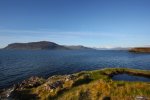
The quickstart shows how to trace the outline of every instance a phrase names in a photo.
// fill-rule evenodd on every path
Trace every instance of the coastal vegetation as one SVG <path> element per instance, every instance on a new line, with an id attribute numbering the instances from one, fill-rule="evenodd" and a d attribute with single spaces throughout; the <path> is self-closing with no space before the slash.
<path id="1" fill-rule="evenodd" d="M 12 92 L 9 97 L 17 99 L 26 100 L 34 99 L 47 100 L 134 100 L 139 98 L 148 99 L 150 98 L 150 82 L 143 82 L 137 81 L 133 82 L 125 81 L 116 81 L 111 78 L 115 75 L 124 73 L 132 75 L 141 76 L 145 77 L 150 78 L 150 71 L 146 70 L 129 69 L 125 68 L 108 68 L 106 69 L 90 71 L 85 71 L 69 75 L 58 75 L 52 76 L 47 79 L 45 79 L 37 77 L 32 77 L 27 80 L 25 80 L 21 83 L 14 86 Z M 3 93 L 3 97 L 5 96 Z"/>

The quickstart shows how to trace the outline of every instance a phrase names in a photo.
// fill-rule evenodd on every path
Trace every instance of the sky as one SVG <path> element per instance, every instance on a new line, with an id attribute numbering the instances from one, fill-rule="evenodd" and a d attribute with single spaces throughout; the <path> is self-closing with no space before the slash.
<path id="1" fill-rule="evenodd" d="M 143 46 L 150 45 L 150 0 L 0 0 L 0 48 L 6 47 L 9 43 L 20 42 L 27 42 L 46 41 L 50 41 L 55 42 L 59 44 L 66 45 L 82 45 L 92 47 L 124 47 Z"/>

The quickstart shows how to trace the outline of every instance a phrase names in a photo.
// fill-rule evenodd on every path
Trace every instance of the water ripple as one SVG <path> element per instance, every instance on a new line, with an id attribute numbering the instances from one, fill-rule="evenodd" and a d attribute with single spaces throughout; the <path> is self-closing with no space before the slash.
<path id="1" fill-rule="evenodd" d="M 85 70 L 89 70 L 100 69 L 108 67 L 124 67 L 140 69 L 145 69 L 150 70 L 150 54 L 136 54 L 125 51 L 100 51 L 96 50 L 86 51 L 67 51 L 69 50 L 63 51 L 28 51 L 10 51 L 0 50 L 0 88 L 3 88 L 11 85 L 29 77 L 34 75 L 39 76 L 45 77 L 46 78 L 51 75 L 58 74 L 67 74 L 81 71 Z"/>

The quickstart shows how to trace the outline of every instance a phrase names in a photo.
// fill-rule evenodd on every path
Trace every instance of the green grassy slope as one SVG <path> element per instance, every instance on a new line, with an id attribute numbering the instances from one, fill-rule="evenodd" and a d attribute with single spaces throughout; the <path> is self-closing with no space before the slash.
<path id="1" fill-rule="evenodd" d="M 36 85 L 32 85 L 34 82 L 26 84 L 26 86 L 22 85 L 22 86 L 16 88 L 12 95 L 14 98 L 18 98 L 24 100 L 31 99 L 50 100 L 111 100 L 134 100 L 137 98 L 150 98 L 150 82 L 137 82 L 117 81 L 113 81 L 111 78 L 113 75 L 121 73 L 126 73 L 134 75 L 142 76 L 150 78 L 150 71 L 121 68 L 111 68 L 109 69 L 98 70 L 92 71 L 86 71 L 77 73 L 70 75 L 59 75 L 53 76 L 49 78 L 46 80 L 39 78 L 39 80 L 37 79 L 35 83 L 39 82 L 41 84 Z M 27 85 L 31 84 L 30 85 L 30 86 Z"/>

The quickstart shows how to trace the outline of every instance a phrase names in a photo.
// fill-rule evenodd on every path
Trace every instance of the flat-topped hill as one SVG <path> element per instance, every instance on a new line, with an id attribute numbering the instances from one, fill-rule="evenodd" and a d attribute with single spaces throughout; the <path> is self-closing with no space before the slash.
<path id="1" fill-rule="evenodd" d="M 70 46 L 60 45 L 53 42 L 45 41 L 38 41 L 40 42 L 36 42 L 22 43 L 14 43 L 10 44 L 6 47 L 3 49 L 12 50 L 78 50 L 93 49 L 91 48 L 90 48 L 82 46 Z"/>
<path id="2" fill-rule="evenodd" d="M 25 50 L 25 49 L 38 50 L 42 50 L 47 49 L 45 50 L 54 49 L 68 49 L 65 47 L 52 42 L 44 41 L 39 41 L 41 42 L 36 42 L 22 43 L 14 43 L 10 44 L 6 47 L 3 49 L 16 49 L 14 50 L 18 49 Z"/>

